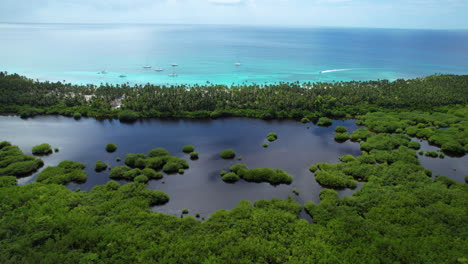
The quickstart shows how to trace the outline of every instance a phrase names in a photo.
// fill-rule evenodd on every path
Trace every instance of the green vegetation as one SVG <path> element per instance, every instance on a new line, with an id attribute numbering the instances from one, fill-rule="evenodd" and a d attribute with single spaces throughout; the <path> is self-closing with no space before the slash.
<path id="1" fill-rule="evenodd" d="M 419 150 L 421 146 L 420 143 L 419 143 L 415 141 L 412 141 L 408 143 L 408 147 L 416 150 Z"/>
<path id="2" fill-rule="evenodd" d="M 339 133 L 343 133 L 348 132 L 346 128 L 343 126 L 338 126 L 335 128 L 335 132 Z"/>
<path id="3" fill-rule="evenodd" d="M 185 153 L 190 153 L 194 151 L 195 149 L 193 145 L 185 145 L 184 147 L 183 145 L 182 151 Z"/>
<path id="4" fill-rule="evenodd" d="M 230 173 L 226 173 L 222 175 L 222 180 L 226 182 L 233 183 L 239 180 L 240 178 L 237 174 L 233 172 L 228 172 Z"/>
<path id="5" fill-rule="evenodd" d="M 185 170 L 183 169 L 179 169 L 178 172 L 180 174 L 184 174 L 185 172 Z"/>
<path id="6" fill-rule="evenodd" d="M 230 173 L 222 174 L 222 179 L 227 182 L 234 182 L 242 178 L 243 179 L 250 182 L 268 182 L 273 185 L 284 184 L 291 184 L 293 177 L 284 171 L 280 169 L 260 168 L 255 168 L 249 170 L 245 164 L 237 164 L 230 167 Z"/>
<path id="7" fill-rule="evenodd" d="M 325 117 L 321 117 L 320 119 L 319 117 L 319 121 L 318 119 L 317 125 L 322 126 L 328 126 L 332 125 L 332 120 L 329 118 Z"/>
<path id="8" fill-rule="evenodd" d="M 368 113 L 358 118 L 358 123 L 365 125 L 374 131 L 381 133 L 393 133 L 401 131 L 409 136 L 418 138 L 423 140 L 427 140 L 432 144 L 438 146 L 447 154 L 458 156 L 463 155 L 468 151 L 468 129 L 465 128 L 468 126 L 467 116 L 468 118 L 468 106 L 446 106 L 433 109 L 429 111 L 422 111 L 382 112 Z"/>
<path id="9" fill-rule="evenodd" d="M 107 152 L 110 152 L 111 153 L 116 151 L 117 149 L 117 145 L 114 143 L 108 143 L 105 148 Z"/>
<path id="10" fill-rule="evenodd" d="M 59 148 L 55 147 L 57 148 L 54 148 L 54 152 L 59 152 Z"/>
<path id="11" fill-rule="evenodd" d="M 300 191 L 296 189 L 294 189 L 292 190 L 295 195 L 299 195 L 300 193 Z"/>
<path id="12" fill-rule="evenodd" d="M 234 150 L 230 149 L 227 149 L 223 151 L 220 154 L 220 156 L 224 159 L 232 159 L 234 158 L 236 154 L 235 154 Z"/>
<path id="13" fill-rule="evenodd" d="M 269 133 L 267 136 L 267 140 L 271 142 L 277 140 L 278 137 L 277 134 L 272 132 L 273 133 Z"/>
<path id="14" fill-rule="evenodd" d="M 435 158 L 439 156 L 439 154 L 435 151 L 426 151 L 425 154 L 425 156 Z"/>
<path id="15" fill-rule="evenodd" d="M 95 165 L 95 171 L 97 172 L 101 172 L 107 169 L 108 165 L 105 163 L 99 160 L 98 160 Z"/>
<path id="16" fill-rule="evenodd" d="M 311 122 L 310 119 L 309 119 L 306 117 L 305 117 L 301 119 L 301 122 L 305 124 Z"/>
<path id="17" fill-rule="evenodd" d="M 49 144 L 45 143 L 42 144 L 38 145 L 37 145 L 32 148 L 32 151 L 33 155 L 47 155 L 52 153 L 53 152 L 51 146 Z"/>
<path id="18" fill-rule="evenodd" d="M 170 154 L 170 152 L 163 148 L 155 148 L 157 149 L 153 149 L 149 151 L 148 156 L 150 157 L 154 157 L 169 156 Z"/>
<path id="19" fill-rule="evenodd" d="M 85 164 L 67 160 L 61 162 L 55 167 L 48 167 L 39 173 L 36 180 L 39 182 L 47 184 L 60 184 L 64 185 L 71 182 L 84 183 L 87 179 L 87 175 L 85 171 L 84 172 Z"/>
<path id="20" fill-rule="evenodd" d="M 191 159 L 194 160 L 198 159 L 199 157 L 199 156 L 198 152 L 192 152 L 189 154 Z"/>
<path id="21" fill-rule="evenodd" d="M 126 84 L 113 85 L 103 84 L 99 86 L 89 85 L 74 85 L 58 82 L 40 82 L 15 74 L 0 72 L 0 113 L 14 113 L 24 118 L 42 114 L 56 114 L 71 116 L 78 111 L 83 116 L 101 118 L 118 118 L 123 121 L 133 121 L 139 118 L 164 118 L 168 117 L 181 118 L 216 118 L 234 116 L 252 117 L 266 119 L 283 119 L 288 118 L 300 120 L 305 117 L 310 120 L 316 120 L 322 117 L 344 118 L 387 109 L 424 109 L 448 105 L 465 104 L 468 100 L 466 89 L 468 85 L 468 76 L 438 75 L 408 80 L 401 79 L 390 82 L 387 80 L 326 83 L 283 83 L 263 85 L 233 85 L 229 87 L 222 85 L 178 85 L 164 86 L 147 84 L 130 86 Z M 120 108 L 114 108 L 117 102 L 122 104 Z"/>
<path id="22" fill-rule="evenodd" d="M 13 146 L 10 142 L 2 141 L 0 143 L 0 178 L 2 178 L 1 176 L 10 176 L 21 177 L 30 175 L 35 172 L 42 167 L 44 163 L 41 159 L 26 155 L 20 150 L 18 146 Z"/>
<path id="23" fill-rule="evenodd" d="M 267 148 L 269 146 L 268 143 L 264 143 L 261 145 L 265 148 Z"/>
<path id="24" fill-rule="evenodd" d="M 4 172 L 0 178 L 0 263 L 32 263 L 37 261 L 51 263 L 353 263 L 466 263 L 468 186 L 442 176 L 428 177 L 431 173 L 420 165 L 410 137 L 416 137 L 438 146 L 448 155 L 463 155 L 467 152 L 468 76 L 439 75 L 411 80 L 321 83 L 313 84 L 239 85 L 228 89 L 224 86 L 183 86 L 163 87 L 150 85 L 130 87 L 125 85 L 78 86 L 60 83 L 38 82 L 18 76 L 1 73 L 0 78 L 0 112 L 18 114 L 24 118 L 40 114 L 58 114 L 70 116 L 77 112 L 88 117 L 120 117 L 122 113 L 133 115 L 131 119 L 153 117 L 215 118 L 229 116 L 241 116 L 261 118 L 308 118 L 315 121 L 323 117 L 346 118 L 359 115 L 358 124 L 368 126 L 354 132 L 349 138 L 360 143 L 362 155 L 355 157 L 344 156 L 338 164 L 319 163 L 310 167 L 319 183 L 333 188 L 354 187 L 359 180 L 365 182 L 353 196 L 340 198 L 335 190 L 325 189 L 320 191 L 320 204 L 306 202 L 305 208 L 315 224 L 297 218 L 302 207 L 292 199 L 250 202 L 242 201 L 232 210 L 219 210 L 203 223 L 191 217 L 180 218 L 151 211 L 151 206 L 168 202 L 169 198 L 164 192 L 149 190 L 144 183 L 146 174 L 156 173 L 168 164 L 170 154 L 141 156 L 136 154 L 127 160 L 135 168 L 125 167 L 110 173 L 134 178 L 135 182 L 124 185 L 111 181 L 88 192 L 72 191 L 61 185 L 38 183 L 17 186 L 15 178 Z M 239 164 L 230 170 L 240 178 L 249 177 L 253 179 L 268 178 L 277 171 L 270 169 L 249 169 L 244 165 Z M 47 172 L 45 182 L 65 184 L 56 176 L 78 167 L 68 162 L 55 172 Z M 14 151 L 10 144 L 0 143 L 0 164 Z M 115 99 L 122 99 L 122 110 L 111 108 Z M 92 99 L 86 100 L 83 95 L 93 95 Z M 0 172 L 9 166 L 0 165 Z"/>
<path id="25" fill-rule="evenodd" d="M 188 214 L 189 212 L 190 211 L 186 208 L 185 208 L 182 210 L 182 214 Z"/>
<path id="26" fill-rule="evenodd" d="M 167 173 L 176 173 L 189 168 L 188 162 L 185 160 L 174 156 L 170 156 L 168 151 L 164 149 L 160 148 L 158 149 L 154 149 L 149 152 L 148 156 L 140 153 L 136 154 L 127 154 L 125 160 L 126 165 L 132 168 L 140 168 L 138 169 L 150 168 L 156 171 L 162 170 Z"/>
<path id="27" fill-rule="evenodd" d="M 348 132 L 343 132 L 345 133 L 336 133 L 334 137 L 335 141 L 340 142 L 344 142 L 348 140 L 349 139 L 349 135 Z"/>

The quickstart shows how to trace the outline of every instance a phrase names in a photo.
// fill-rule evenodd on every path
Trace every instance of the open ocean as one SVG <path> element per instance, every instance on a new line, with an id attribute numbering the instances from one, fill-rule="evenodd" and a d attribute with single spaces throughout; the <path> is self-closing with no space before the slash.
<path id="1" fill-rule="evenodd" d="M 67 24 L 0 24 L 0 71 L 22 74 L 35 79 L 55 81 L 62 80 L 73 83 L 117 83 L 192 84 L 204 84 L 208 81 L 217 84 L 278 82 L 283 81 L 316 82 L 410 78 L 426 76 L 437 73 L 468 74 L 468 30 L 421 30 L 342 28 L 290 28 L 231 26 L 185 25 Z M 152 69 L 144 69 L 143 65 L 151 65 Z M 163 68 L 163 72 L 155 72 L 155 68 Z M 168 76 L 175 73 L 176 77 Z"/>

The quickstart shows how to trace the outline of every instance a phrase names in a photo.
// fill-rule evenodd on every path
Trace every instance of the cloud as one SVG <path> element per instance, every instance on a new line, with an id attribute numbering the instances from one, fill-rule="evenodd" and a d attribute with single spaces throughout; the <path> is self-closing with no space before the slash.
<path id="1" fill-rule="evenodd" d="M 247 2 L 244 0 L 209 0 L 210 3 L 216 5 L 223 5 L 232 6 L 243 5 Z"/>

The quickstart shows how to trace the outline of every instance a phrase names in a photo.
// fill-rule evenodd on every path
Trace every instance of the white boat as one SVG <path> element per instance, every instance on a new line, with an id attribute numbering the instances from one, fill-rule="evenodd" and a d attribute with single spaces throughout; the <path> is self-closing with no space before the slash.
<path id="1" fill-rule="evenodd" d="M 237 66 L 241 66 L 241 64 L 242 63 L 238 62 L 233 65 Z"/>
<path id="2" fill-rule="evenodd" d="M 160 68 L 156 68 L 158 69 L 154 69 L 154 71 L 160 72 L 164 70 Z"/>
<path id="3" fill-rule="evenodd" d="M 175 73 L 171 73 L 173 74 L 169 74 L 167 75 L 171 77 L 175 77 L 178 75 Z"/>
<path id="4" fill-rule="evenodd" d="M 144 65 L 146 66 L 143 66 L 143 68 L 148 69 L 152 67 L 148 65 Z"/>

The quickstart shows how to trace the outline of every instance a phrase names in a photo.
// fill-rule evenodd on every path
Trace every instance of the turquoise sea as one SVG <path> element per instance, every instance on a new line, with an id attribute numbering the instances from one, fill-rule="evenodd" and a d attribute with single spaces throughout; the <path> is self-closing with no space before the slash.
<path id="1" fill-rule="evenodd" d="M 0 24 L 0 71 L 22 74 L 35 79 L 56 81 L 63 80 L 73 83 L 136 83 L 175 84 L 179 83 L 202 84 L 209 82 L 218 84 L 279 82 L 284 81 L 338 81 L 413 78 L 439 73 L 468 74 L 468 31 L 338 28 L 307 28 L 188 25 L 62 24 Z M 163 68 L 163 72 L 155 72 L 155 68 Z M 143 65 L 148 65 L 153 68 L 145 69 Z M 178 74 L 174 78 L 168 74 Z"/>

